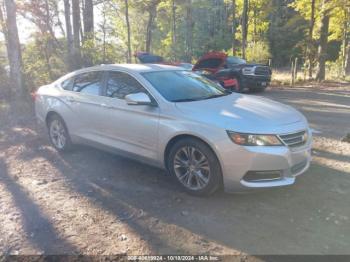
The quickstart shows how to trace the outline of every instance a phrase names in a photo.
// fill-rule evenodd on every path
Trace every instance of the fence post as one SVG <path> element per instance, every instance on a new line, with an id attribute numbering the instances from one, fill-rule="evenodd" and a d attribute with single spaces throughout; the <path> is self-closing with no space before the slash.
<path id="1" fill-rule="evenodd" d="M 291 68 L 291 86 L 294 86 L 294 62 L 292 59 Z"/>
<path id="2" fill-rule="evenodd" d="M 296 56 L 294 63 L 294 75 L 293 73 L 294 77 L 294 83 L 295 83 L 297 79 L 298 69 L 298 59 Z"/>

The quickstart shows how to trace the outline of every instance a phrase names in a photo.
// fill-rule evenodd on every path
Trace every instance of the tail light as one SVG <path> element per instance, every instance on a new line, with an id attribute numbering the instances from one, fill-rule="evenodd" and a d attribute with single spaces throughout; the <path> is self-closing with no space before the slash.
<path id="1" fill-rule="evenodd" d="M 35 91 L 31 93 L 31 98 L 32 96 L 33 101 L 37 101 L 36 100 L 38 96 L 37 92 Z"/>

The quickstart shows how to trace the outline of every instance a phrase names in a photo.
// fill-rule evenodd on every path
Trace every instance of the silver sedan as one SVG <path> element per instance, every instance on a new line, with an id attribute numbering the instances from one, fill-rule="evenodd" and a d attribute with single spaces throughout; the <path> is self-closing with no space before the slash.
<path id="1" fill-rule="evenodd" d="M 79 70 L 62 77 L 53 83 L 39 88 L 35 97 L 35 105 L 38 122 L 47 126 L 52 145 L 59 151 L 69 151 L 74 144 L 83 143 L 104 149 L 163 168 L 175 177 L 184 190 L 195 195 L 208 195 L 222 187 L 227 191 L 244 191 L 248 189 L 265 188 L 290 185 L 294 183 L 296 177 L 308 169 L 311 158 L 312 135 L 306 119 L 301 113 L 286 105 L 264 98 L 228 92 L 217 84 L 192 72 L 175 67 L 160 65 L 103 65 Z"/>

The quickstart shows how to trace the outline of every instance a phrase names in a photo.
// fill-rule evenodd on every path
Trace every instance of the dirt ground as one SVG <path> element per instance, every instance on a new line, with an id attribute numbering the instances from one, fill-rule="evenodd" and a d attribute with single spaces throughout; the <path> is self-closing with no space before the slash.
<path id="1" fill-rule="evenodd" d="M 294 186 L 247 194 L 232 194 L 219 193 L 209 198 L 197 198 L 185 194 L 164 171 L 91 148 L 79 147 L 72 153 L 60 155 L 49 144 L 45 131 L 37 129 L 32 113 L 16 119 L 7 114 L 6 105 L 0 99 L 0 254 L 212 254 L 350 254 L 350 143 L 340 141 L 350 130 L 350 86 L 329 83 L 320 88 L 311 87 L 297 88 L 271 88 L 261 95 L 287 103 L 301 110 L 308 118 L 312 127 L 319 132 L 314 138 L 313 160 L 310 170 L 299 178 Z"/>

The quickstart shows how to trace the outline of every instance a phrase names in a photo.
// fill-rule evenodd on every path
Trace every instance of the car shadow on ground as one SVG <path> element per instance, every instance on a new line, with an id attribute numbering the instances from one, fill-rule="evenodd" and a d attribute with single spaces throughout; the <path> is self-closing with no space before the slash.
<path id="1" fill-rule="evenodd" d="M 61 175 L 68 179 L 72 189 L 123 221 L 149 243 L 155 253 L 191 253 L 195 250 L 201 250 L 212 241 L 219 244 L 206 252 L 221 253 L 230 249 L 255 254 L 300 254 L 307 253 L 311 254 L 338 253 L 347 253 L 350 241 L 349 212 L 350 174 L 314 163 L 306 174 L 300 177 L 295 186 L 263 191 L 250 194 L 236 194 L 232 195 L 221 193 L 205 198 L 193 197 L 183 193 L 172 177 L 166 176 L 164 171 L 117 156 L 90 148 L 80 147 L 72 153 L 60 155 L 46 147 L 35 153 L 29 148 L 22 153 L 22 159 L 29 162 L 31 158 L 43 157 L 58 170 Z M 143 213 L 142 217 L 132 216 L 136 213 Z M 188 244 L 192 240 L 199 243 Z"/>

